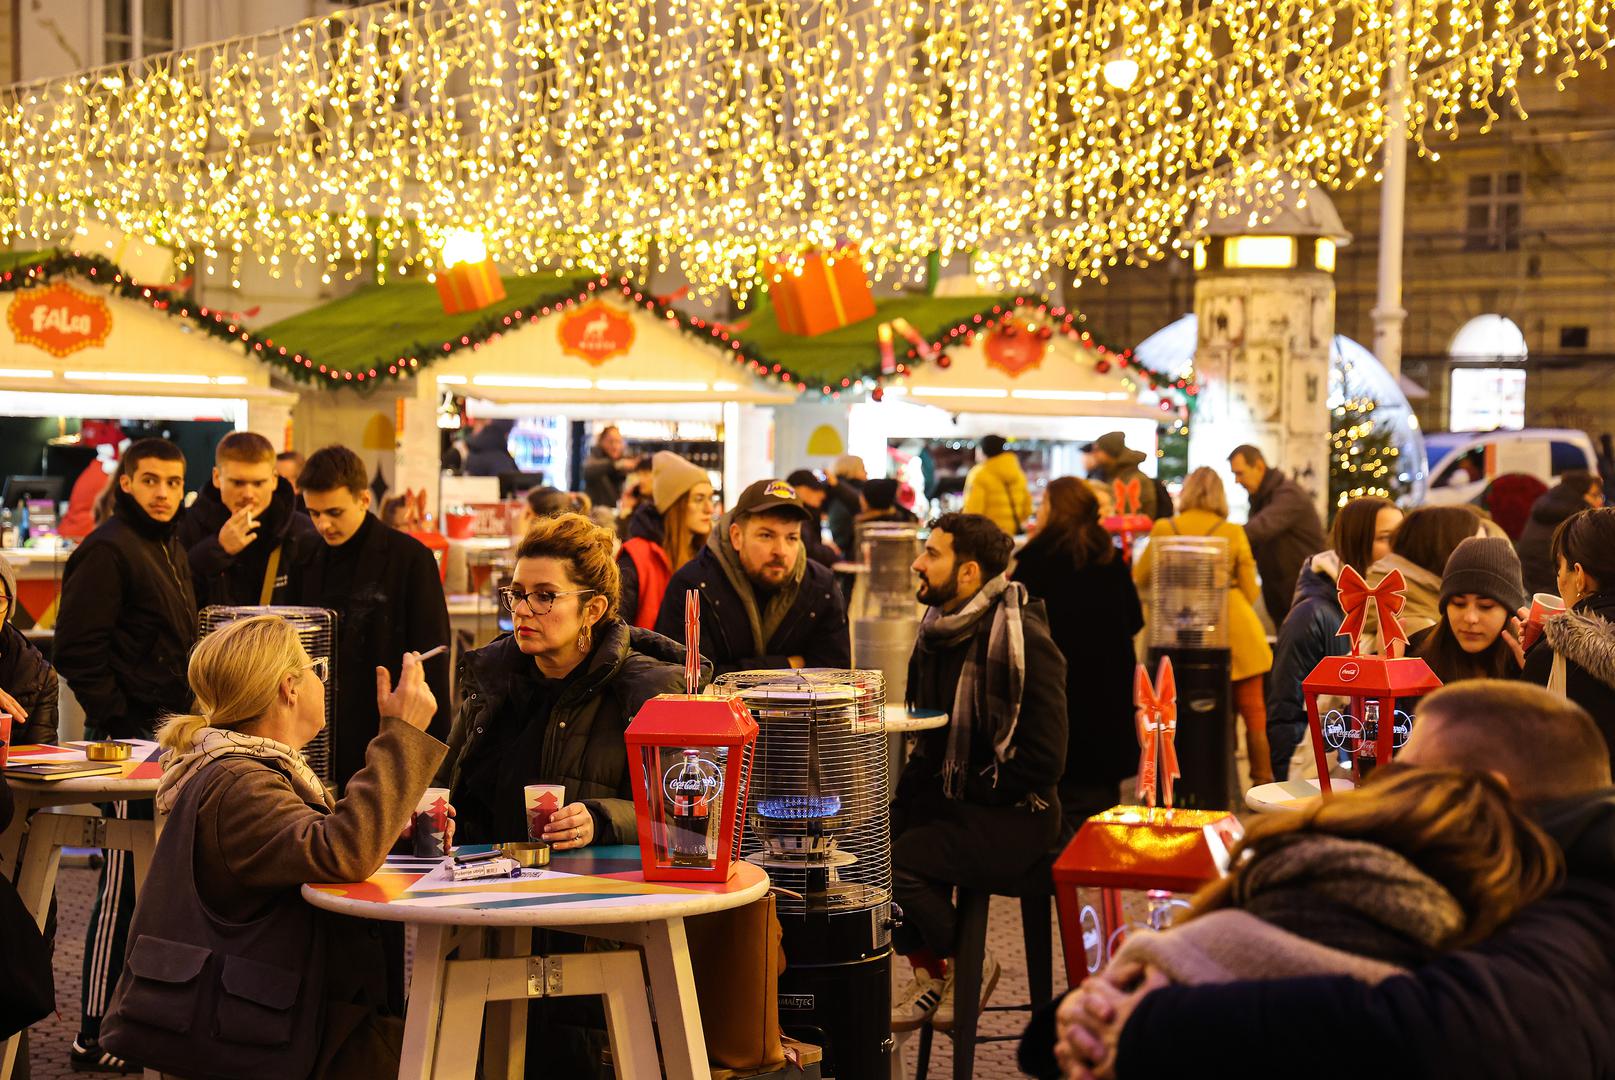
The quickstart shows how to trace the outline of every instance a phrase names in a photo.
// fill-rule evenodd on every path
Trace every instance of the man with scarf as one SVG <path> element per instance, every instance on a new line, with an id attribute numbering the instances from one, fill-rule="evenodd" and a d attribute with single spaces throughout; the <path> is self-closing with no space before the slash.
<path id="1" fill-rule="evenodd" d="M 983 515 L 950 513 L 938 518 L 913 569 L 919 577 L 918 600 L 928 607 L 908 666 L 908 706 L 948 712 L 948 726 L 923 734 L 902 775 L 893 807 L 893 890 L 904 917 L 894 934 L 894 947 L 914 965 L 913 981 L 893 998 L 892 1030 L 911 1030 L 928 1021 L 946 1031 L 953 1023 L 953 969 L 945 960 L 953 954 L 956 929 L 954 887 L 1013 894 L 1056 843 L 1061 821 L 1056 787 L 1065 767 L 1068 732 L 1064 658 L 1052 639 L 1042 601 L 1031 599 L 1022 584 L 1006 578 L 1013 544 L 1010 537 Z M 983 960 L 981 991 L 983 1005 L 997 982 L 1000 967 L 990 953 Z"/>
<path id="2" fill-rule="evenodd" d="M 187 550 L 198 606 L 286 604 L 294 594 L 297 570 L 320 549 L 320 538 L 307 514 L 296 510 L 297 495 L 290 483 L 276 474 L 276 454 L 269 440 L 254 432 L 233 432 L 223 437 L 216 449 L 212 479 L 180 521 L 176 533 Z"/>
<path id="3" fill-rule="evenodd" d="M 801 533 L 810 516 L 791 485 L 777 478 L 757 481 L 743 491 L 733 510 L 716 522 L 711 538 L 699 554 L 671 577 L 654 630 L 680 642 L 684 640 L 685 591 L 698 588 L 701 598 L 700 653 L 712 661 L 717 675 L 733 671 L 797 668 L 849 668 L 850 639 L 845 607 L 830 570 L 807 556 Z"/>
<path id="4" fill-rule="evenodd" d="M 152 739 L 155 726 L 166 714 L 191 712 L 192 696 L 187 679 L 188 656 L 196 636 L 197 612 L 186 551 L 175 534 L 176 517 L 184 500 L 185 458 L 178 447 L 165 439 L 149 438 L 132 443 L 121 460 L 111 517 L 93 531 L 70 556 L 63 575 L 53 659 L 85 712 L 87 738 Z M 85 944 L 81 1028 L 71 1052 L 74 1070 L 118 1073 L 137 1070 L 99 1048 L 99 1026 L 122 967 L 129 920 L 135 903 L 129 852 L 107 850 Z M 110 803 L 107 816 L 151 819 L 151 801 Z"/>

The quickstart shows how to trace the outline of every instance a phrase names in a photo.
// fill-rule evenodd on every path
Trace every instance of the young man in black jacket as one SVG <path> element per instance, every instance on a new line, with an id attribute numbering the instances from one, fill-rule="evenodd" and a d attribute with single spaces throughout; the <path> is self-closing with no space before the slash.
<path id="1" fill-rule="evenodd" d="M 904 919 L 893 936 L 894 948 L 914 964 L 914 978 L 892 1003 L 892 1030 L 911 1030 L 928 1021 L 946 1031 L 953 1021 L 953 971 L 945 959 L 953 955 L 956 924 L 953 890 L 957 886 L 1002 893 L 1015 890 L 1055 845 L 1061 824 L 1057 786 L 1065 767 L 1068 732 L 1064 658 L 1050 635 L 1043 604 L 1005 576 L 1014 542 L 985 515 L 948 513 L 937 519 L 913 568 L 919 578 L 918 599 L 928 607 L 909 663 L 908 704 L 949 713 L 948 727 L 923 733 L 901 777 L 893 807 L 893 892 Z M 998 979 L 999 965 L 989 952 L 983 963 L 981 994 L 984 1003 Z"/>
<path id="2" fill-rule="evenodd" d="M 126 450 L 117 475 L 112 516 L 89 535 L 70 556 L 64 571 L 54 643 L 54 662 L 84 710 L 88 738 L 151 738 L 163 715 L 191 712 L 192 696 L 187 677 L 188 656 L 196 636 L 197 611 L 185 549 L 175 535 L 175 521 L 184 497 L 185 458 L 175 444 L 156 438 L 136 441 Z M 121 970 L 134 891 L 129 852 L 107 850 L 85 946 L 81 1032 L 72 1049 L 72 1066 L 79 1071 L 125 1072 L 129 1066 L 99 1049 L 99 1026 Z M 112 817 L 151 819 L 152 803 L 141 801 L 109 804 Z"/>
<path id="3" fill-rule="evenodd" d="M 226 434 L 216 449 L 212 480 L 180 520 L 176 533 L 187 550 L 198 606 L 285 604 L 296 594 L 295 578 L 300 568 L 318 549 L 321 541 L 308 516 L 296 509 L 297 495 L 290 483 L 276 474 L 276 455 L 269 440 L 251 431 Z"/>
<path id="4" fill-rule="evenodd" d="M 801 668 L 848 668 L 851 662 L 850 637 L 845 607 L 830 570 L 807 557 L 801 534 L 809 516 L 792 486 L 780 479 L 765 479 L 746 487 L 731 512 L 716 521 L 710 538 L 697 557 L 676 572 L 669 583 L 655 626 L 656 632 L 683 643 L 686 591 L 701 590 L 700 654 L 712 661 L 716 674 L 746 670 Z"/>
<path id="5" fill-rule="evenodd" d="M 1375 985 L 1344 976 L 1168 987 L 1159 975 L 1147 976 L 1135 987 L 1118 987 L 1128 973 L 1107 972 L 1038 1013 L 1022 1039 L 1021 1069 L 1038 1077 L 1152 1077 L 1207 1070 L 1207 1046 L 1236 1046 L 1237 1075 L 1257 1075 L 1302 1061 L 1310 1077 L 1551 1077 L 1564 1080 L 1610 1076 L 1615 1055 L 1615 921 L 1615 793 L 1604 739 L 1583 708 L 1538 688 L 1513 682 L 1472 680 L 1437 691 L 1421 701 L 1418 726 L 1397 761 L 1405 764 L 1496 772 L 1564 852 L 1567 872 L 1565 886 L 1521 912 L 1492 938 Z M 1317 1048 L 1338 1044 L 1348 1031 L 1349 1053 L 1319 1053 Z"/>
<path id="6" fill-rule="evenodd" d="M 366 748 L 380 729 L 375 692 L 376 668 L 392 666 L 405 651 L 424 652 L 450 642 L 450 626 L 441 578 L 431 551 L 417 540 L 384 524 L 368 512 L 372 500 L 366 466 L 356 453 L 341 445 L 318 450 L 308 458 L 298 483 L 310 516 L 324 544 L 302 569 L 296 595 L 300 604 L 331 609 L 338 613 L 337 646 L 333 666 L 337 695 L 331 747 L 333 778 L 340 789 L 363 765 Z M 448 687 L 449 657 L 445 653 L 425 662 L 426 679 L 439 705 L 427 733 L 446 743 L 453 709 Z"/>

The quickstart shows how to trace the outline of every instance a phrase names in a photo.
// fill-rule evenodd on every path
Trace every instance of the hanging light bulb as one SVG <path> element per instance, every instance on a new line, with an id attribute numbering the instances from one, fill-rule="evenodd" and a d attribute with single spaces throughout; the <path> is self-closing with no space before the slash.
<path id="1" fill-rule="evenodd" d="M 1130 90 L 1136 81 L 1140 70 L 1138 62 L 1126 56 L 1122 56 L 1103 63 L 1102 72 L 1106 85 L 1112 89 L 1123 92 Z"/>

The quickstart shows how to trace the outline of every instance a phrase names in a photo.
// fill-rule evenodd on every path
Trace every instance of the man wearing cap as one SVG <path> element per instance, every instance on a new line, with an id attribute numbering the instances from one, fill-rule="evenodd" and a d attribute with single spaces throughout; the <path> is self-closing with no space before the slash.
<path id="1" fill-rule="evenodd" d="M 1131 449 L 1126 445 L 1124 432 L 1113 431 L 1082 447 L 1089 479 L 1095 479 L 1103 482 L 1127 484 L 1137 478 L 1139 486 L 1139 512 L 1155 519 L 1173 516 L 1173 509 L 1170 497 L 1161 481 L 1144 474 L 1138 466 L 1147 459 L 1145 453 Z"/>
<path id="2" fill-rule="evenodd" d="M 830 568 L 843 557 L 834 544 L 826 542 L 823 535 L 825 506 L 827 499 L 828 485 L 812 470 L 800 469 L 790 473 L 786 480 L 796 491 L 810 517 L 803 530 L 803 542 L 810 559 Z"/>
<path id="3" fill-rule="evenodd" d="M 849 668 L 850 640 L 844 603 L 830 570 L 808 558 L 801 536 L 810 516 L 794 488 L 782 479 L 757 480 L 743 491 L 732 510 L 717 521 L 711 539 L 698 556 L 672 576 L 655 627 L 657 632 L 683 642 L 685 592 L 697 588 L 701 597 L 700 652 L 713 662 L 716 673 L 745 670 L 797 668 Z"/>

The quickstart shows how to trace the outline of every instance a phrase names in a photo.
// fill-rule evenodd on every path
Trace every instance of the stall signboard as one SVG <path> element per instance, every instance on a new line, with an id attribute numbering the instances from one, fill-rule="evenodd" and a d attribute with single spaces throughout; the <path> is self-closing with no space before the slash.
<path id="1" fill-rule="evenodd" d="M 993 327 L 986 336 L 984 347 L 988 365 L 1013 377 L 1040 366 L 1046 356 L 1052 336 L 1052 328 L 1009 317 Z"/>
<path id="2" fill-rule="evenodd" d="M 64 282 L 55 282 L 45 287 L 21 290 L 11 299 L 6 320 L 17 343 L 36 346 L 59 359 L 84 349 L 99 347 L 104 344 L 112 329 L 112 315 L 104 299 L 80 290 Z"/>
<path id="3" fill-rule="evenodd" d="M 561 320 L 556 334 L 563 353 L 598 365 L 611 358 L 628 353 L 634 344 L 636 331 L 629 314 L 601 300 L 594 300 L 570 312 Z"/>

